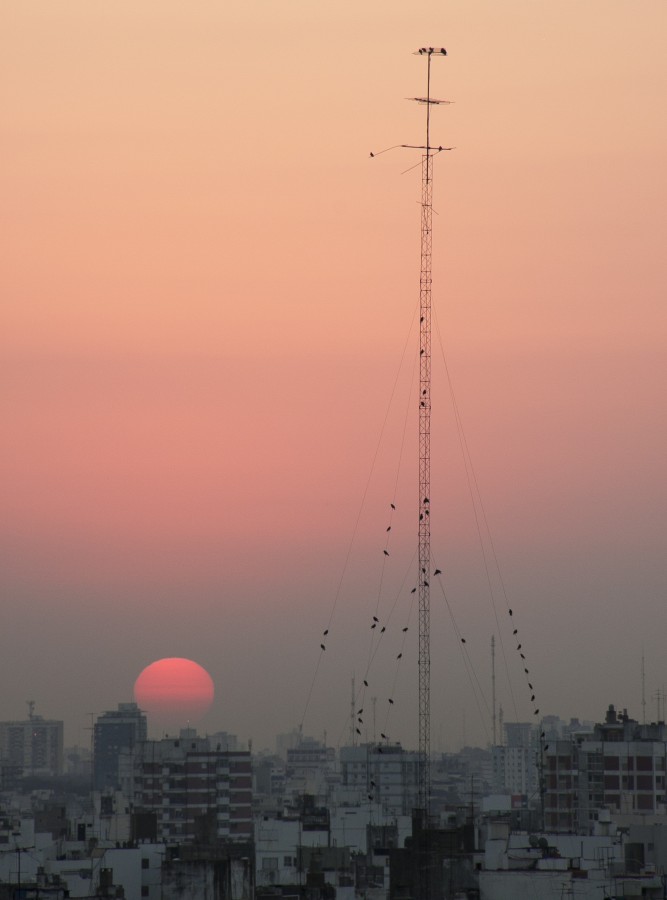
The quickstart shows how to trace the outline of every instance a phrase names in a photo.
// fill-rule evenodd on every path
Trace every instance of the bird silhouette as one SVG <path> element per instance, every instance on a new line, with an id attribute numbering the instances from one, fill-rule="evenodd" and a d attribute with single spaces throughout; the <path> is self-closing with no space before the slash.
<path id="1" fill-rule="evenodd" d="M 329 632 L 329 629 L 326 629 L 323 633 L 324 636 L 327 636 Z"/>
<path id="2" fill-rule="evenodd" d="M 385 549 L 383 552 L 385 556 L 389 556 L 389 551 Z"/>
<path id="3" fill-rule="evenodd" d="M 383 626 L 380 633 L 384 633 L 386 630 L 386 626 Z"/>
<path id="4" fill-rule="evenodd" d="M 389 526 L 386 528 L 386 532 L 392 531 L 391 530 L 391 526 Z"/>
<path id="5" fill-rule="evenodd" d="M 327 648 L 325 646 L 322 642 L 320 646 L 323 651 Z"/>
<path id="6" fill-rule="evenodd" d="M 374 616 L 372 617 L 373 621 L 377 623 L 379 620 L 377 616 Z"/>
<path id="7" fill-rule="evenodd" d="M 396 507 L 394 503 L 390 503 L 391 509 L 394 510 L 396 509 Z"/>
<path id="8" fill-rule="evenodd" d="M 403 632 L 407 632 L 408 631 L 408 627 L 407 626 L 402 629 Z"/>
<path id="9" fill-rule="evenodd" d="M 389 698 L 388 700 L 389 704 L 392 704 L 393 706 L 394 702 L 393 699 Z"/>
<path id="10" fill-rule="evenodd" d="M 509 609 L 509 615 L 512 616 L 513 616 L 513 611 L 510 607 Z"/>
<path id="11" fill-rule="evenodd" d="M 400 660 L 401 659 L 403 654 L 401 653 L 400 652 L 397 656 L 397 660 Z"/>
<path id="12" fill-rule="evenodd" d="M 363 683 L 365 687 L 368 687 L 368 681 L 364 679 Z"/>
<path id="13" fill-rule="evenodd" d="M 435 575 L 433 576 L 441 574 L 442 569 L 441 571 L 439 568 L 436 568 L 433 574 Z"/>
<path id="14" fill-rule="evenodd" d="M 465 644 L 466 643 L 466 639 L 465 638 L 461 638 L 461 643 Z"/>

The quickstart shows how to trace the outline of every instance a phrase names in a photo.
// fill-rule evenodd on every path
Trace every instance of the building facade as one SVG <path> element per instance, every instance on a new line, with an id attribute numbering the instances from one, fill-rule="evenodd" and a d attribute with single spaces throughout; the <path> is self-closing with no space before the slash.
<path id="1" fill-rule="evenodd" d="M 384 813 L 395 816 L 410 815 L 417 803 L 419 754 L 413 751 L 406 751 L 398 744 L 369 744 L 342 747 L 340 751 L 341 785 L 342 789 L 356 789 L 362 798 L 378 804 Z"/>
<path id="2" fill-rule="evenodd" d="M 63 774 L 64 758 L 64 730 L 62 721 L 45 719 L 32 713 L 26 721 L 10 721 L 0 722 L 0 761 L 3 770 L 11 771 L 19 777 L 32 775 L 55 776 Z"/>
<path id="3" fill-rule="evenodd" d="M 642 725 L 628 717 L 626 712 L 619 714 L 610 706 L 603 724 L 596 725 L 592 734 L 550 744 L 544 755 L 544 808 L 545 828 L 563 833 L 578 831 L 590 834 L 601 810 L 608 810 L 618 824 L 646 821 L 666 813 L 667 728 L 663 722 Z"/>
<path id="4" fill-rule="evenodd" d="M 106 712 L 99 716 L 94 726 L 94 788 L 99 791 L 119 789 L 121 785 L 121 775 L 120 770 L 122 754 L 133 750 L 135 745 L 147 739 L 147 722 L 146 717 L 135 703 L 118 703 L 118 710 Z"/>
<path id="5" fill-rule="evenodd" d="M 136 746 L 133 756 L 134 781 L 132 795 L 133 806 L 136 811 L 155 814 L 157 822 L 157 840 L 169 843 L 213 840 L 250 841 L 253 835 L 252 802 L 252 765 L 249 751 L 223 751 L 207 738 L 198 737 L 190 730 L 183 730 L 179 738 L 168 738 L 158 741 L 148 741 Z"/>

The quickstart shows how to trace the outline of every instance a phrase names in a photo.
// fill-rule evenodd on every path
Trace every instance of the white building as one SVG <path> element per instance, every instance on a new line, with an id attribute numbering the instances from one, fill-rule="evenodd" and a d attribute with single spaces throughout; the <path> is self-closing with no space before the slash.
<path id="1" fill-rule="evenodd" d="M 374 803 L 377 809 L 390 816 L 410 815 L 417 803 L 418 783 L 418 753 L 404 750 L 400 744 L 365 744 L 358 746 L 343 746 L 340 751 L 341 789 L 335 796 L 349 800 L 355 795 L 363 802 Z"/>

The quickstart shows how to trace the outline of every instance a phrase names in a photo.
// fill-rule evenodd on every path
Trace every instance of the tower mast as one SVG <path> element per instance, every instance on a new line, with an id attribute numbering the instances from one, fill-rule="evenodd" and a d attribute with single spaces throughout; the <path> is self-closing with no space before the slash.
<path id="1" fill-rule="evenodd" d="M 426 105 L 426 141 L 422 158 L 421 225 L 420 308 L 420 336 L 419 467 L 418 589 L 419 646 L 418 655 L 418 703 L 419 735 L 418 806 L 423 816 L 424 826 L 428 821 L 430 790 L 430 597 L 430 481 L 431 383 L 431 298 L 432 276 L 432 201 L 434 152 L 440 152 L 441 148 L 432 148 L 430 142 L 430 107 L 443 102 L 430 97 L 431 63 L 434 54 L 446 56 L 445 48 L 419 48 L 416 54 L 427 58 L 427 97 L 414 99 Z"/>
<path id="2" fill-rule="evenodd" d="M 426 106 L 426 145 L 401 144 L 386 148 L 380 154 L 396 148 L 418 149 L 422 151 L 421 229 L 420 304 L 419 443 L 418 610 L 418 743 L 418 777 L 417 806 L 425 828 L 428 822 L 430 791 L 430 522 L 430 442 L 431 420 L 431 350 L 432 214 L 433 156 L 452 147 L 432 146 L 430 142 L 430 114 L 431 106 L 450 102 L 433 98 L 430 89 L 432 56 L 447 56 L 445 48 L 422 47 L 414 55 L 425 56 L 427 61 L 427 92 L 425 97 L 410 98 Z M 427 897 L 427 887 L 420 892 L 422 900 Z M 370 157 L 379 155 L 371 152 Z"/>

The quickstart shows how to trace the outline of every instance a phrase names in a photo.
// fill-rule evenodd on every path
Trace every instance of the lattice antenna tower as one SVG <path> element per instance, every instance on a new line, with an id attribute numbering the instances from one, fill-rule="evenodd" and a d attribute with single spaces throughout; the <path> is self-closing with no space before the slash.
<path id="1" fill-rule="evenodd" d="M 431 558 L 430 537 L 430 492 L 431 382 L 431 325 L 433 157 L 442 147 L 432 148 L 430 137 L 430 119 L 431 107 L 446 102 L 431 98 L 431 64 L 433 56 L 446 56 L 446 49 L 429 47 L 416 50 L 416 55 L 425 56 L 427 61 L 427 92 L 425 97 L 412 98 L 426 107 L 426 142 L 422 148 L 421 223 L 420 313 L 419 352 L 420 356 L 419 445 L 418 609 L 419 626 L 418 675 L 419 764 L 418 779 L 418 807 L 422 812 L 424 824 L 428 823 L 430 792 L 430 748 L 431 734 L 430 711 L 430 583 Z"/>
<path id="2" fill-rule="evenodd" d="M 398 148 L 417 149 L 422 151 L 420 303 L 420 323 L 419 342 L 420 364 L 419 425 L 419 507 L 418 548 L 418 615 L 419 619 L 418 656 L 418 725 L 419 735 L 418 758 L 418 791 L 417 804 L 426 826 L 428 819 L 430 788 L 430 534 L 430 442 L 431 420 L 431 321 L 433 156 L 452 147 L 432 146 L 430 135 L 430 115 L 432 106 L 450 103 L 431 97 L 431 63 L 434 56 L 443 57 L 447 55 L 445 48 L 422 47 L 414 55 L 425 57 L 427 62 L 427 96 L 408 98 L 426 106 L 426 140 L 424 145 L 398 144 L 376 153 L 371 153 L 371 157 Z"/>

